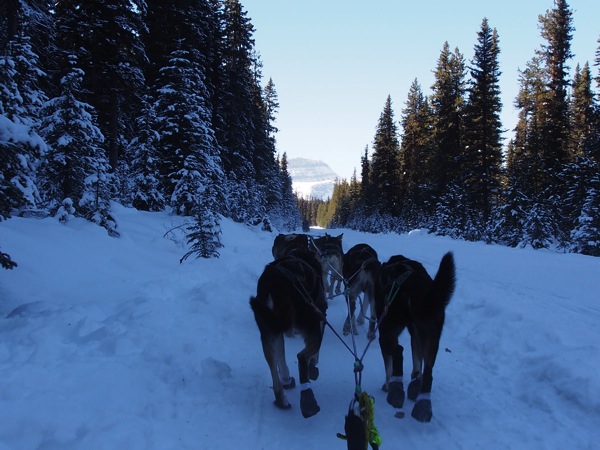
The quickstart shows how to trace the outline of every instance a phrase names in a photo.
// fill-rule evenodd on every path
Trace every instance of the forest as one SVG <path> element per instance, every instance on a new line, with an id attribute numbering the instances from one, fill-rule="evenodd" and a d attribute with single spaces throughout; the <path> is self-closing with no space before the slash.
<path id="1" fill-rule="evenodd" d="M 273 81 L 262 85 L 261 62 L 253 40 L 254 29 L 241 3 L 233 0 L 174 1 L 150 0 L 97 0 L 75 1 L 6 0 L 0 13 L 0 220 L 16 215 L 54 216 L 64 223 L 74 216 L 90 219 L 118 237 L 118 218 L 110 209 L 113 201 L 147 211 L 168 211 L 193 218 L 188 231 L 194 253 L 206 257 L 218 255 L 221 216 L 271 229 L 290 230 L 299 227 L 300 221 L 285 157 L 275 154 L 274 119 L 279 104 Z M 9 255 L 3 254 L 3 266 L 10 265 Z"/>
<path id="2" fill-rule="evenodd" d="M 327 228 L 344 227 L 373 232 L 404 231 L 419 228 L 461 239 L 600 255 L 600 105 L 593 87 L 600 88 L 600 47 L 595 56 L 596 78 L 587 62 L 570 76 L 570 44 L 574 28 L 571 9 L 565 0 L 558 0 L 539 19 L 544 44 L 534 54 L 519 78 L 519 120 L 513 139 L 505 146 L 502 137 L 498 55 L 501 48 L 499 35 L 484 17 L 471 60 L 445 43 L 438 60 L 430 96 L 414 80 L 398 121 L 389 96 L 380 115 L 371 150 L 366 146 L 359 175 L 337 182 L 332 199 L 319 205 L 294 197 L 285 150 L 281 155 L 276 147 L 278 99 L 274 80 L 263 80 L 261 59 L 253 38 L 254 27 L 240 0 L 159 1 L 155 0 L 3 0 L 0 17 L 0 222 L 16 215 L 27 217 L 55 217 L 62 223 L 81 216 L 105 228 L 111 236 L 119 237 L 119 218 L 111 209 L 112 202 L 146 211 L 167 211 L 190 218 L 187 233 L 190 250 L 185 256 L 218 257 L 221 216 L 268 230 L 291 231 L 299 228 L 302 217 Z M 18 262 L 0 251 L 1 267 L 12 268 Z"/>
<path id="3" fill-rule="evenodd" d="M 378 122 L 372 148 L 365 147 L 360 176 L 355 173 L 350 180 L 337 180 L 330 200 L 301 199 L 299 205 L 303 215 L 314 224 L 330 228 L 340 227 L 372 232 L 407 232 L 416 228 L 423 228 L 439 235 L 516 247 L 551 248 L 562 251 L 600 256 L 600 104 L 593 85 L 600 90 L 600 44 L 595 55 L 596 78 L 588 62 L 575 66 L 574 75 L 570 76 L 571 45 L 574 29 L 572 11 L 565 0 L 556 0 L 553 8 L 538 16 L 539 28 L 544 42 L 519 74 L 519 92 L 515 102 L 519 119 L 512 139 L 504 144 L 499 83 L 501 71 L 497 58 L 501 50 L 499 34 L 484 17 L 477 35 L 473 56 L 468 62 L 458 48 L 451 50 L 446 41 L 434 69 L 435 82 L 427 96 L 416 78 L 411 85 L 398 122 L 395 118 L 391 97 L 387 98 Z"/>

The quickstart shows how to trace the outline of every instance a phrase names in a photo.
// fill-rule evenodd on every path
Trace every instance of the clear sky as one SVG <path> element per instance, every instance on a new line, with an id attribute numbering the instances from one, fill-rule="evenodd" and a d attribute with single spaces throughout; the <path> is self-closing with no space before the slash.
<path id="1" fill-rule="evenodd" d="M 400 120 L 410 85 L 416 77 L 425 95 L 430 95 L 434 70 L 444 42 L 448 41 L 451 49 L 458 47 L 468 63 L 471 59 L 483 17 L 487 17 L 490 26 L 498 30 L 501 51 L 500 58 L 503 110 L 502 115 L 503 127 L 513 130 L 517 113 L 513 105 L 518 89 L 518 68 L 523 69 L 542 42 L 538 25 L 538 16 L 554 6 L 553 0 L 422 0 L 415 2 L 387 0 L 240 0 L 255 28 L 255 44 L 263 62 L 264 85 L 272 77 L 279 99 L 277 146 L 279 153 L 287 152 L 288 157 L 305 157 L 325 161 L 340 177 L 349 179 L 355 169 L 360 175 L 360 159 L 367 144 L 370 152 L 377 123 L 387 97 L 391 95 L 396 120 Z M 589 61 L 594 76 L 598 76 L 598 68 L 593 66 L 600 30 L 600 0 L 569 0 L 576 30 L 573 34 L 571 68 Z"/>

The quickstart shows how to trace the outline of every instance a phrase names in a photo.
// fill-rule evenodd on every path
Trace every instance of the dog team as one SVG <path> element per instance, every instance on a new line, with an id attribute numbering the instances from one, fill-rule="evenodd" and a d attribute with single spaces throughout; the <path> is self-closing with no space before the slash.
<path id="1" fill-rule="evenodd" d="M 367 319 L 366 313 L 369 308 L 368 338 L 375 339 L 377 332 L 385 369 L 385 380 L 382 389 L 387 392 L 387 402 L 395 408 L 402 408 L 406 397 L 414 403 L 411 414 L 417 421 L 428 422 L 432 419 L 431 399 L 432 375 L 445 318 L 445 310 L 453 295 L 456 283 L 456 272 L 453 253 L 449 252 L 442 257 L 436 274 L 432 279 L 421 263 L 399 255 L 392 256 L 387 262 L 380 262 L 376 250 L 362 242 L 343 252 L 342 235 L 313 237 L 307 234 L 280 234 L 275 238 L 272 250 L 274 261 L 267 265 L 258 280 L 256 296 L 250 297 L 250 303 L 260 334 L 263 352 L 271 374 L 276 406 L 283 409 L 291 408 L 284 391 L 297 386 L 286 363 L 284 335 L 291 335 L 296 331 L 304 340 L 304 348 L 297 354 L 300 389 L 300 407 L 303 417 L 308 418 L 321 411 L 310 383 L 319 377 L 318 360 L 325 326 L 328 301 L 336 295 L 345 294 L 348 304 L 348 313 L 343 328 L 343 334 L 357 334 L 357 327 Z M 405 394 L 403 374 L 403 348 L 397 341 L 405 327 L 410 333 L 413 366 Z M 355 318 L 357 301 L 362 293 L 363 299 L 359 312 Z"/>

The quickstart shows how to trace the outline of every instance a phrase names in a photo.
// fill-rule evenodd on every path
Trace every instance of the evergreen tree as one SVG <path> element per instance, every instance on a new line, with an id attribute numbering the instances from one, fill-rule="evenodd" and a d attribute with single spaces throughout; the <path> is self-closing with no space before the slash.
<path id="1" fill-rule="evenodd" d="M 341 228 L 347 226 L 351 214 L 356 204 L 356 198 L 354 194 L 358 188 L 356 177 L 356 173 L 355 171 L 349 183 L 346 179 L 339 180 L 335 180 L 331 201 L 331 216 L 330 227 Z"/>
<path id="2" fill-rule="evenodd" d="M 432 89 L 431 105 L 434 119 L 433 127 L 434 133 L 433 169 L 430 182 L 435 186 L 433 202 L 440 202 L 445 194 L 450 205 L 452 203 L 451 192 L 456 192 L 456 188 L 451 185 L 458 183 L 456 176 L 459 172 L 460 161 L 459 156 L 462 150 L 462 122 L 465 86 L 464 87 L 465 67 L 464 58 L 457 48 L 451 53 L 448 43 L 445 42 L 434 73 L 435 79 Z"/>
<path id="3" fill-rule="evenodd" d="M 361 205 L 363 208 L 370 208 L 373 204 L 373 189 L 371 181 L 371 162 L 369 158 L 369 151 L 368 146 L 365 146 L 364 154 L 361 158 L 361 194 L 360 192 Z M 365 209 L 366 213 L 369 209 Z"/>
<path id="4" fill-rule="evenodd" d="M 180 263 L 184 261 L 189 257 L 193 255 L 203 258 L 211 258 L 220 256 L 218 249 L 224 246 L 220 241 L 221 230 L 219 217 L 214 211 L 214 205 L 211 205 L 211 198 L 215 198 L 215 194 L 205 190 L 203 194 L 204 198 L 200 199 L 198 210 L 193 223 L 187 227 L 187 241 L 190 246 L 190 250 L 181 258 Z"/>
<path id="5" fill-rule="evenodd" d="M 7 2 L 6 7 L 0 11 L 0 41 L 1 45 L 0 62 L 0 195 L 0 217 L 8 218 L 13 208 L 34 207 L 38 205 L 40 199 L 34 176 L 35 166 L 45 145 L 36 133 L 39 123 L 39 108 L 47 98 L 40 84 L 45 74 L 40 67 L 38 54 L 34 50 L 31 44 L 30 33 L 35 30 L 34 19 L 38 13 L 26 2 Z"/>
<path id="6" fill-rule="evenodd" d="M 570 154 L 569 149 L 570 117 L 569 113 L 568 88 L 570 82 L 568 61 L 572 56 L 570 48 L 573 28 L 572 21 L 572 13 L 565 0 L 556 0 L 554 9 L 547 11 L 545 15 L 539 17 L 541 36 L 545 41 L 538 53 L 544 66 L 546 84 L 543 97 L 539 102 L 541 131 L 541 150 L 543 169 L 544 191 L 537 205 L 544 204 L 551 222 L 546 224 L 546 230 L 554 230 L 554 235 L 550 238 L 558 240 L 559 244 L 566 246 L 571 228 L 566 209 L 566 194 L 568 187 L 562 181 L 567 164 L 574 160 L 574 155 Z"/>
<path id="7" fill-rule="evenodd" d="M 551 216 L 552 214 L 546 203 L 542 202 L 534 202 L 528 211 L 522 226 L 522 236 L 518 246 L 525 247 L 530 246 L 534 249 L 550 248 L 554 243 L 554 236 L 556 236 L 556 230 L 554 226 L 555 223 Z"/>
<path id="8" fill-rule="evenodd" d="M 556 219 L 560 227 L 560 235 L 564 248 L 583 248 L 573 242 L 575 236 L 580 236 L 573 230 L 581 226 L 582 212 L 586 203 L 590 206 L 588 192 L 593 189 L 590 185 L 598 169 L 597 164 L 593 159 L 594 149 L 598 142 L 594 129 L 596 120 L 594 98 L 591 88 L 591 73 L 587 62 L 582 69 L 577 65 L 574 75 L 570 114 L 570 147 L 569 151 L 573 158 L 573 162 L 565 164 L 557 177 L 564 187 L 565 192 L 561 199 L 561 216 Z"/>
<path id="9" fill-rule="evenodd" d="M 211 112 L 201 66 L 196 62 L 200 59 L 194 56 L 194 50 L 182 50 L 173 51 L 168 65 L 160 70 L 160 76 L 157 82 L 157 99 L 153 107 L 156 118 L 156 130 L 160 136 L 158 144 L 160 151 L 160 170 L 166 198 L 177 213 L 184 215 L 192 215 L 197 213 L 197 209 L 201 202 L 198 196 L 209 187 L 214 187 L 210 190 L 216 197 L 210 201 L 216 207 L 223 204 L 222 186 L 223 175 L 218 145 L 211 127 Z"/>
<path id="10" fill-rule="evenodd" d="M 224 45 L 223 52 L 221 98 L 219 104 L 215 105 L 223 122 L 223 128 L 215 130 L 219 141 L 225 149 L 222 156 L 224 169 L 229 178 L 234 185 L 243 185 L 246 178 L 255 180 L 255 170 L 252 163 L 255 147 L 252 139 L 250 113 L 255 111 L 253 92 L 254 77 L 253 70 L 255 63 L 253 59 L 253 52 L 254 40 L 252 36 L 254 29 L 243 8 L 238 0 L 225 0 L 224 5 L 223 23 L 224 29 Z M 250 201 L 246 196 L 242 196 L 239 200 Z M 243 206 L 235 204 L 236 208 Z"/>
<path id="11" fill-rule="evenodd" d="M 287 189 L 284 185 L 286 179 L 281 177 L 281 166 L 275 154 L 275 134 L 277 130 L 274 124 L 278 107 L 277 95 L 272 80 L 268 83 L 263 92 L 260 86 L 261 75 L 260 70 L 261 64 L 257 55 L 255 71 L 255 84 L 253 89 L 254 105 L 255 112 L 251 114 L 254 132 L 252 138 L 255 143 L 255 151 L 253 157 L 253 163 L 256 175 L 256 179 L 259 189 L 263 191 L 264 200 L 259 200 L 266 205 L 266 213 L 271 219 L 276 218 L 280 223 L 276 225 L 285 229 L 296 228 L 299 224 L 299 216 L 297 212 L 293 212 L 295 208 L 289 194 L 285 205 L 282 201 L 283 190 Z M 287 170 L 287 158 L 286 160 L 286 172 Z M 287 225 L 282 225 L 284 221 Z"/>
<path id="12" fill-rule="evenodd" d="M 574 29 L 572 23 L 572 13 L 567 4 L 566 0 L 555 0 L 555 7 L 551 10 L 547 10 L 545 15 L 540 15 L 538 19 L 541 31 L 541 36 L 545 41 L 538 53 L 547 73 L 546 100 L 542 105 L 545 110 L 545 120 L 543 124 L 544 139 L 543 152 L 543 162 L 549 176 L 557 175 L 565 163 L 571 159 L 568 150 L 569 120 L 569 107 L 568 100 L 569 72 L 568 60 L 572 57 L 571 46 L 572 33 Z M 555 186 L 551 178 L 548 184 Z"/>
<path id="13" fill-rule="evenodd" d="M 572 245 L 573 250 L 580 253 L 595 256 L 600 256 L 600 173 L 598 165 L 594 163 L 594 170 L 590 171 L 591 178 L 587 184 L 587 190 L 581 211 L 577 221 L 576 225 L 571 233 Z"/>
<path id="14" fill-rule="evenodd" d="M 521 188 L 519 190 L 519 182 L 512 179 L 519 176 L 518 171 L 514 169 L 509 158 L 507 176 L 507 186 L 503 193 L 503 203 L 494 210 L 487 236 L 489 236 L 489 240 L 513 247 L 518 246 L 522 241 L 522 232 L 529 208 L 531 204 L 531 199 L 526 196 Z M 514 153 L 514 144 L 511 140 L 509 144 L 509 155 Z"/>
<path id="15" fill-rule="evenodd" d="M 110 211 L 110 179 L 108 162 L 101 147 L 104 137 L 95 123 L 95 112 L 92 106 L 77 100 L 82 88 L 83 72 L 72 59 L 72 64 L 65 76 L 61 80 L 61 95 L 46 102 L 41 112 L 45 118 L 42 123 L 41 133 L 49 147 L 41 162 L 38 176 L 40 187 L 46 207 L 54 214 L 61 212 L 59 219 L 66 220 L 70 214 L 77 214 L 106 228 L 112 236 L 118 236 L 116 221 Z"/>
<path id="16" fill-rule="evenodd" d="M 401 209 L 400 198 L 400 168 L 398 135 L 397 126 L 394 119 L 391 97 L 388 96 L 379 120 L 377 127 L 373 145 L 372 166 L 371 176 L 369 181 L 372 185 L 374 190 L 378 193 L 377 206 L 377 213 L 382 217 L 399 217 Z"/>
<path id="17" fill-rule="evenodd" d="M 474 238 L 480 238 L 489 219 L 492 210 L 498 203 L 501 176 L 502 154 L 502 129 L 500 115 L 502 104 L 500 98 L 499 78 L 500 74 L 498 58 L 500 53 L 499 40 L 496 30 L 490 28 L 488 21 L 484 18 L 481 25 L 473 59 L 470 66 L 471 82 L 468 89 L 468 99 L 465 110 L 465 129 L 463 139 L 463 149 L 460 159 L 460 184 L 466 195 L 464 207 L 457 209 L 455 213 L 470 217 L 476 230 Z"/>
<path id="18" fill-rule="evenodd" d="M 266 109 L 267 116 L 269 123 L 269 135 L 273 140 L 275 139 L 274 135 L 278 130 L 274 124 L 276 120 L 276 115 L 278 111 L 279 107 L 278 97 L 273 80 L 270 78 L 264 90 L 264 102 Z"/>
<path id="19" fill-rule="evenodd" d="M 401 194 L 404 200 L 402 216 L 408 227 L 415 227 L 424 222 L 428 211 L 427 202 L 431 200 L 433 194 L 432 175 L 433 167 L 431 112 L 427 98 L 423 95 L 420 84 L 415 79 L 411 85 L 402 115 L 401 122 L 402 130 L 400 154 L 402 179 Z"/>
<path id="20" fill-rule="evenodd" d="M 136 209 L 147 211 L 162 211 L 167 203 L 164 196 L 164 188 L 161 182 L 159 172 L 160 155 L 159 150 L 160 134 L 155 130 L 158 126 L 155 111 L 151 106 L 147 105 L 144 110 L 144 114 L 138 118 L 136 137 L 131 141 L 129 152 L 132 156 L 131 173 L 131 203 Z"/>
<path id="21" fill-rule="evenodd" d="M 595 60 L 594 64 L 597 68 L 597 75 L 595 78 L 597 91 L 596 94 L 596 100 L 594 106 L 594 117 L 591 134 L 590 141 L 588 148 L 589 154 L 588 156 L 593 159 L 596 163 L 600 163 L 600 90 L 600 37 L 598 40 L 598 46 L 596 50 Z"/>
<path id="22" fill-rule="evenodd" d="M 106 138 L 105 144 L 111 169 L 116 169 L 120 158 L 124 153 L 127 139 L 132 133 L 131 127 L 139 109 L 145 83 L 142 69 L 147 58 L 142 40 L 146 32 L 144 17 L 146 13 L 146 0 L 66 0 L 54 3 L 54 11 L 57 27 L 57 46 L 68 55 L 77 54 L 79 67 L 85 72 L 83 88 L 85 95 L 82 100 L 94 106 L 98 115 L 98 122 Z"/>
<path id="23" fill-rule="evenodd" d="M 287 155 L 284 151 L 279 166 L 279 174 L 281 190 L 280 203 L 278 210 L 278 217 L 273 217 L 276 226 L 282 230 L 289 231 L 297 229 L 301 222 L 300 214 L 295 196 L 293 190 L 292 179 L 288 169 Z"/>
<path id="24" fill-rule="evenodd" d="M 40 86 L 40 81 L 45 75 L 39 66 L 39 56 L 32 50 L 29 37 L 19 34 L 6 46 L 6 55 L 0 55 L 0 113 L 5 115 L 13 121 L 35 127 L 38 122 L 39 109 L 47 98 Z"/>
<path id="25" fill-rule="evenodd" d="M 13 210 L 36 206 L 39 200 L 37 186 L 34 182 L 34 172 L 30 161 L 34 161 L 32 156 L 38 156 L 47 146 L 42 140 L 29 126 L 14 122 L 4 115 L 0 113 L 0 221 L 10 218 Z"/>
<path id="26" fill-rule="evenodd" d="M 590 156 L 593 152 L 591 148 L 595 143 L 593 133 L 595 117 L 594 105 L 594 95 L 592 89 L 592 83 L 591 70 L 587 62 L 582 69 L 577 65 L 574 76 L 570 113 L 571 123 L 570 127 L 571 131 L 570 136 L 570 154 L 576 157 L 586 156 Z"/>
<path id="27" fill-rule="evenodd" d="M 512 172 L 510 178 L 513 187 L 531 199 L 541 198 L 546 185 L 543 160 L 543 128 L 544 114 L 542 106 L 546 97 L 545 90 L 546 76 L 540 65 L 540 59 L 535 57 L 527 63 L 526 69 L 521 72 L 519 78 L 520 89 L 514 105 L 519 109 L 519 117 L 515 131 L 514 145 L 508 151 L 508 169 Z"/>

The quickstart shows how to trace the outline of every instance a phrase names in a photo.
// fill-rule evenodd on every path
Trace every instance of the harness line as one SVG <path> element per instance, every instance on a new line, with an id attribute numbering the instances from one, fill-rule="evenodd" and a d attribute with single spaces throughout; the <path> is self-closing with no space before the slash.
<path id="1" fill-rule="evenodd" d="M 362 373 L 364 368 L 363 361 L 373 339 L 369 339 L 360 359 L 358 356 L 353 325 L 351 320 L 351 331 L 353 348 L 352 350 L 327 319 L 325 315 L 310 299 L 310 295 L 305 286 L 297 282 L 300 278 L 291 274 L 288 270 L 277 268 L 288 277 L 301 295 L 304 301 L 312 307 L 322 320 L 355 358 L 354 366 L 355 388 L 354 397 L 350 404 L 349 411 L 354 411 L 355 405 L 359 403 L 359 413 L 364 425 L 367 442 L 371 444 L 372 449 L 377 450 L 382 441 L 374 422 L 374 399 L 365 391 L 361 391 Z M 397 279 L 393 281 L 391 289 L 387 293 L 382 314 L 375 324 L 374 331 L 374 336 L 387 313 L 391 304 L 396 297 L 401 287 L 414 271 L 411 266 L 405 265 L 408 270 Z M 347 280 L 328 262 L 331 269 L 343 280 L 345 288 L 344 293 L 349 314 L 350 303 L 348 294 L 349 290 L 348 285 L 350 280 L 360 272 L 369 260 L 363 262 L 360 268 Z M 320 256 L 323 256 L 310 236 L 310 241 Z M 339 438 L 346 440 L 346 436 L 336 433 Z M 301 262 L 312 270 L 311 266 L 302 260 Z M 321 330 L 323 336 L 325 328 Z"/>

